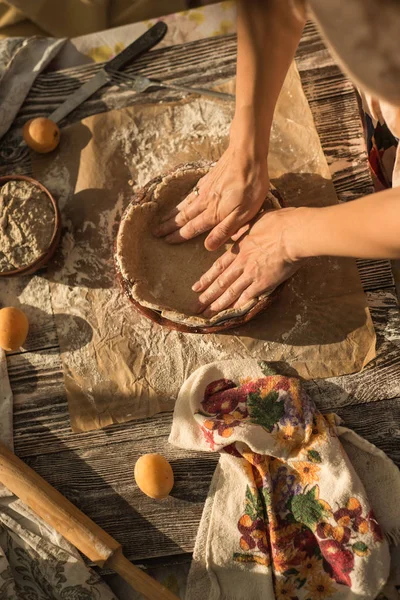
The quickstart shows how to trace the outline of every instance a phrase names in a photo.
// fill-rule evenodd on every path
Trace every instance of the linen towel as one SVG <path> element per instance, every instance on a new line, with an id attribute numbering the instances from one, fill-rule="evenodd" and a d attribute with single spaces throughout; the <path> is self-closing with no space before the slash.
<path id="1" fill-rule="evenodd" d="M 368 494 L 356 470 L 362 474 L 362 452 L 370 454 L 370 445 L 354 435 L 359 448 L 357 464 L 353 466 L 338 437 L 342 432 L 348 446 L 354 442 L 351 431 L 339 426 L 335 415 L 321 415 L 304 391 L 299 380 L 274 374 L 266 364 L 253 361 L 222 361 L 199 368 L 181 387 L 175 410 L 170 443 L 186 449 L 220 452 L 221 456 L 209 492 L 199 530 L 187 591 L 187 599 L 232 600 L 278 598 L 295 600 L 353 599 L 374 600 L 382 590 L 389 576 L 390 564 L 389 544 L 375 516 L 373 498 L 378 499 L 377 508 L 391 540 L 396 539 L 400 530 L 399 500 L 380 490 L 375 494 L 372 474 L 368 480 Z M 386 478 L 382 475 L 380 483 L 390 484 L 392 490 L 400 485 L 400 472 L 385 455 L 372 446 L 379 468 L 390 475 Z"/>

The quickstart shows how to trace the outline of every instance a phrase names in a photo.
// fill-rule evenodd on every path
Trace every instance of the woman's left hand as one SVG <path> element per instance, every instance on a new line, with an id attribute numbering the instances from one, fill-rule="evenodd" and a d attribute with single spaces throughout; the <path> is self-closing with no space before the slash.
<path id="1" fill-rule="evenodd" d="M 265 291 L 271 291 L 297 271 L 302 263 L 292 253 L 291 237 L 298 224 L 298 211 L 302 209 L 289 208 L 265 213 L 254 223 L 248 233 L 243 236 L 233 247 L 220 257 L 192 288 L 195 292 L 199 292 L 199 313 L 203 312 L 207 318 L 227 308 L 241 308 Z"/>

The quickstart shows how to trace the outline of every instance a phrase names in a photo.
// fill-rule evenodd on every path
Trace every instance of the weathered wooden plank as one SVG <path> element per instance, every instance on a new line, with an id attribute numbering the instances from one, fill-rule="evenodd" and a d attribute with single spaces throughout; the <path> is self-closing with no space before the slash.
<path id="1" fill-rule="evenodd" d="M 394 287 L 391 293 L 380 291 L 367 293 L 368 300 L 377 335 L 377 357 L 361 372 L 346 376 L 314 381 L 305 383 L 307 388 L 314 401 L 320 406 L 327 410 L 333 410 L 341 407 L 362 405 L 387 399 L 400 397 L 400 314 Z M 378 419 L 380 409 L 376 406 L 376 413 Z"/>
<path id="2" fill-rule="evenodd" d="M 235 73 L 236 59 L 236 36 L 221 36 L 152 51 L 136 61 L 131 67 L 126 69 L 126 73 L 145 75 L 187 85 L 198 86 L 232 77 Z M 29 118 L 49 113 L 73 91 L 86 81 L 102 67 L 100 63 L 39 76 L 17 116 L 15 124 L 20 126 Z M 142 102 L 157 102 L 182 98 L 183 94 L 179 92 L 166 90 L 152 93 L 137 94 L 131 90 L 125 89 L 121 94 L 121 87 L 113 85 L 102 89 L 69 116 L 65 122 L 69 123 L 77 121 L 86 116 L 102 112 L 107 109 L 116 108 Z"/>
<path id="3" fill-rule="evenodd" d="M 379 402 L 377 407 L 371 404 L 360 406 L 349 406 L 338 409 L 337 413 L 344 421 L 344 425 L 352 429 L 357 433 L 384 451 L 395 463 L 400 469 L 400 397 L 392 400 L 384 400 Z"/>
<path id="4" fill-rule="evenodd" d="M 141 420 L 92 432 L 77 434 L 70 432 L 68 409 L 64 393 L 62 374 L 59 368 L 59 360 L 57 350 L 50 350 L 43 353 L 32 354 L 30 366 L 27 370 L 26 355 L 15 355 L 9 358 L 10 377 L 15 397 L 15 439 L 18 454 L 27 457 L 38 454 L 50 454 L 60 452 L 67 448 L 74 451 L 106 446 L 110 443 L 110 438 L 117 443 L 150 438 L 167 438 L 170 426 L 170 415 L 160 415 L 150 420 Z M 380 293 L 369 294 L 371 307 L 376 325 L 378 338 L 378 357 L 362 372 L 347 376 L 306 383 L 309 392 L 318 405 L 327 410 L 335 409 L 355 405 L 362 405 L 400 396 L 400 317 L 394 294 Z M 380 410 L 377 406 L 377 416 Z"/>
<path id="5" fill-rule="evenodd" d="M 363 127 L 353 85 L 334 62 L 318 33 L 314 24 L 309 22 L 306 27 L 296 56 L 296 60 L 304 90 L 312 110 L 316 127 L 331 171 L 332 177 L 339 200 L 348 201 L 373 193 L 374 189 L 368 162 Z M 394 285 L 390 261 L 358 261 L 360 276 L 365 290 L 380 289 Z"/>
<path id="6" fill-rule="evenodd" d="M 50 418 L 50 415 L 44 416 L 43 411 L 47 407 L 51 412 L 52 426 L 58 429 L 60 425 L 59 420 L 65 420 L 66 414 L 65 399 L 63 399 L 62 377 L 60 372 L 56 372 L 56 367 L 50 367 L 53 371 L 53 375 L 47 376 L 49 365 L 44 363 L 49 360 L 47 353 L 43 353 L 35 358 L 34 365 L 34 373 L 29 375 L 26 368 L 28 357 L 20 359 L 24 361 L 21 367 L 17 358 L 10 359 L 12 380 L 16 390 L 16 403 L 22 410 L 16 414 L 16 426 L 18 431 L 26 427 L 29 432 L 29 421 L 33 416 L 30 411 L 36 409 L 30 408 L 26 398 L 26 389 L 29 394 L 32 390 L 32 379 L 37 379 L 38 383 L 35 402 L 38 409 L 36 417 L 40 420 Z M 364 278 L 369 286 L 374 285 L 386 286 L 390 280 L 386 261 L 381 261 L 380 267 L 383 272 L 382 277 L 375 274 L 374 263 L 369 263 L 365 261 L 360 263 L 364 271 Z M 309 91 L 310 101 L 314 102 L 314 115 L 319 114 L 317 108 L 320 101 L 316 94 L 315 90 L 320 88 L 320 94 L 324 91 L 323 83 L 325 75 L 321 75 L 319 71 L 308 69 L 307 77 L 314 80 L 321 79 L 320 85 L 313 88 L 313 99 Z M 397 362 L 392 360 L 392 356 L 389 352 L 384 360 L 384 366 L 388 363 L 383 375 L 389 383 L 395 382 L 398 375 Z M 357 117 L 358 126 L 350 125 L 350 137 L 356 134 L 360 137 L 360 124 L 352 90 L 347 93 L 349 97 L 347 102 L 351 104 L 351 113 Z M 321 126 L 329 131 L 331 127 L 331 121 L 335 114 L 336 106 L 332 116 L 329 112 L 321 117 Z M 346 79 L 340 74 L 336 76 L 335 93 L 339 98 L 341 87 Z M 89 66 L 70 70 L 70 72 L 84 72 L 86 79 L 97 66 Z M 41 76 L 58 81 L 64 74 L 55 74 Z M 234 48 L 234 38 L 227 40 L 230 53 Z M 348 174 L 348 186 L 354 179 L 354 170 Z M 157 59 L 163 64 L 164 58 L 161 50 Z M 220 37 L 217 41 L 220 46 L 227 41 Z M 195 57 L 197 51 L 195 42 L 191 47 Z M 353 150 L 359 153 L 360 146 L 356 144 Z M 308 35 L 310 40 L 315 33 L 309 30 Z M 343 135 L 343 123 L 339 123 L 342 137 Z M 355 384 L 353 382 L 350 393 L 354 393 Z M 332 60 L 325 52 L 325 61 Z M 35 335 L 39 348 L 42 343 Z M 365 395 L 361 394 L 361 401 L 365 401 Z M 381 390 L 386 390 L 388 386 L 382 386 Z M 178 47 L 177 53 L 181 52 L 182 48 Z M 325 143 L 328 144 L 328 139 L 325 135 Z M 176 50 L 171 48 L 170 55 Z M 143 68 L 139 63 L 137 69 Z M 340 174 L 340 168 L 335 172 Z M 167 60 L 176 60 L 171 57 Z M 200 49 L 205 45 L 201 43 Z M 340 156 L 341 160 L 346 154 Z M 41 78 L 37 80 L 40 84 Z M 27 348 L 31 350 L 35 347 Z M 153 55 L 150 62 L 154 59 Z M 323 45 L 318 47 L 322 49 Z M 55 404 L 52 404 L 54 398 Z"/>
<path id="7" fill-rule="evenodd" d="M 132 430 L 129 441 L 116 442 L 111 430 L 108 444 L 99 445 L 93 439 L 90 447 L 23 458 L 27 463 L 118 540 L 123 544 L 127 555 L 132 560 L 140 560 L 150 557 L 179 554 L 192 551 L 205 499 L 218 456 L 205 453 L 184 452 L 166 444 L 172 415 L 165 415 L 156 419 L 161 422 L 165 432 L 152 436 L 144 435 L 144 429 L 137 437 Z M 400 400 L 395 399 L 367 405 L 343 407 L 336 411 L 345 421 L 347 426 L 353 428 L 365 438 L 381 447 L 396 463 L 400 465 Z M 156 502 L 142 495 L 135 485 L 133 479 L 133 466 L 138 456 L 145 452 L 162 452 L 170 461 L 174 470 L 176 484 L 171 497 L 164 502 Z M 154 419 L 146 421 L 148 432 Z"/>
<path id="8" fill-rule="evenodd" d="M 179 554 L 192 551 L 209 485 L 218 457 L 212 454 L 184 452 L 168 445 L 166 436 L 147 436 L 116 444 L 111 436 L 108 445 L 96 446 L 82 450 L 60 452 L 50 455 L 42 455 L 23 459 L 33 468 L 101 526 L 123 544 L 126 555 L 133 560 L 159 556 Z M 144 496 L 134 484 L 133 469 L 137 457 L 146 452 L 162 452 L 171 463 L 175 478 L 174 490 L 168 499 L 158 502 Z"/>
<path id="9" fill-rule="evenodd" d="M 297 62 L 305 93 L 309 101 L 324 151 L 331 169 L 334 185 L 340 200 L 345 201 L 357 198 L 373 191 L 372 181 L 368 166 L 362 125 L 355 96 L 354 87 L 335 64 L 312 23 L 308 23 L 297 54 Z M 126 70 L 130 73 L 140 73 L 190 85 L 214 84 L 234 75 L 236 60 L 236 36 L 230 35 L 216 37 L 153 51 L 142 57 Z M 37 80 L 18 115 L 16 123 L 21 124 L 28 118 L 44 114 L 53 109 L 68 95 L 97 72 L 102 65 L 92 64 L 41 75 Z M 182 97 L 182 93 L 164 90 L 141 94 L 114 86 L 102 89 L 67 118 L 66 123 L 72 122 L 91 114 L 136 103 L 170 101 Z M 360 274 L 365 289 L 376 289 L 394 285 L 389 261 L 380 261 L 373 270 L 361 269 Z"/>
<path id="10" fill-rule="evenodd" d="M 385 260 L 377 261 L 379 260 L 358 260 L 357 264 L 361 279 L 366 290 L 381 290 L 387 287 L 392 288 L 394 284 L 393 273 L 391 263 Z"/>

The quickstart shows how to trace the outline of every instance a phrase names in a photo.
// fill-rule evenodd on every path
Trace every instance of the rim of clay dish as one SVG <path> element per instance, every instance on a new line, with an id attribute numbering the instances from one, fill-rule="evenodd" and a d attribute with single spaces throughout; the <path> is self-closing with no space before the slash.
<path id="1" fill-rule="evenodd" d="M 185 324 L 171 320 L 161 315 L 161 312 L 142 305 L 132 297 L 131 290 L 131 284 L 123 276 L 120 270 L 116 254 L 117 242 L 119 232 L 124 216 L 131 206 L 137 204 L 142 204 L 148 200 L 148 191 L 151 189 L 165 177 L 184 167 L 191 168 L 204 167 L 205 162 L 193 162 L 181 164 L 164 174 L 153 179 L 135 193 L 131 201 L 126 208 L 121 218 L 114 244 L 114 265 L 118 281 L 124 294 L 136 310 L 152 321 L 164 327 L 186 333 L 201 333 L 205 334 L 222 332 L 242 325 L 250 321 L 274 302 L 280 295 L 285 283 L 280 284 L 270 295 L 258 301 L 247 313 L 218 322 L 213 325 L 204 326 L 200 325 L 191 327 Z M 275 188 L 274 192 L 278 197 L 281 207 L 286 205 Z"/>
<path id="2" fill-rule="evenodd" d="M 6 182 L 15 180 L 26 181 L 40 188 L 40 190 L 46 194 L 50 200 L 52 204 L 55 216 L 55 220 L 53 234 L 47 250 L 45 251 L 31 263 L 10 271 L 0 272 L 0 278 L 32 274 L 45 266 L 54 254 L 60 240 L 61 232 L 61 219 L 59 209 L 57 203 L 52 195 L 46 187 L 38 181 L 28 176 L 19 175 L 0 176 L 0 187 L 2 187 Z"/>

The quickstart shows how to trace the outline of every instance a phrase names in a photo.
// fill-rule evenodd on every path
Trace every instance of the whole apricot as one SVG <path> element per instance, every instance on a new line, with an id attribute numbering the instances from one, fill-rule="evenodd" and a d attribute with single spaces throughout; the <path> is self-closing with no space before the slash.
<path id="1" fill-rule="evenodd" d="M 0 347 L 7 351 L 15 351 L 23 345 L 27 337 L 29 326 L 28 320 L 24 312 L 17 308 L 13 307 L 7 307 L 0 310 Z"/>
<path id="2" fill-rule="evenodd" d="M 140 457 L 135 464 L 134 475 L 137 484 L 141 491 L 148 496 L 155 499 L 162 499 L 167 497 L 171 491 L 174 483 L 174 475 L 170 464 L 164 457 L 158 454 L 145 454 Z"/>
<path id="3" fill-rule="evenodd" d="M 39 153 L 47 153 L 53 151 L 58 146 L 60 138 L 60 131 L 56 123 L 55 123 L 49 119 L 43 117 L 39 117 L 29 121 L 23 126 L 23 136 L 26 143 L 30 148 Z"/>

